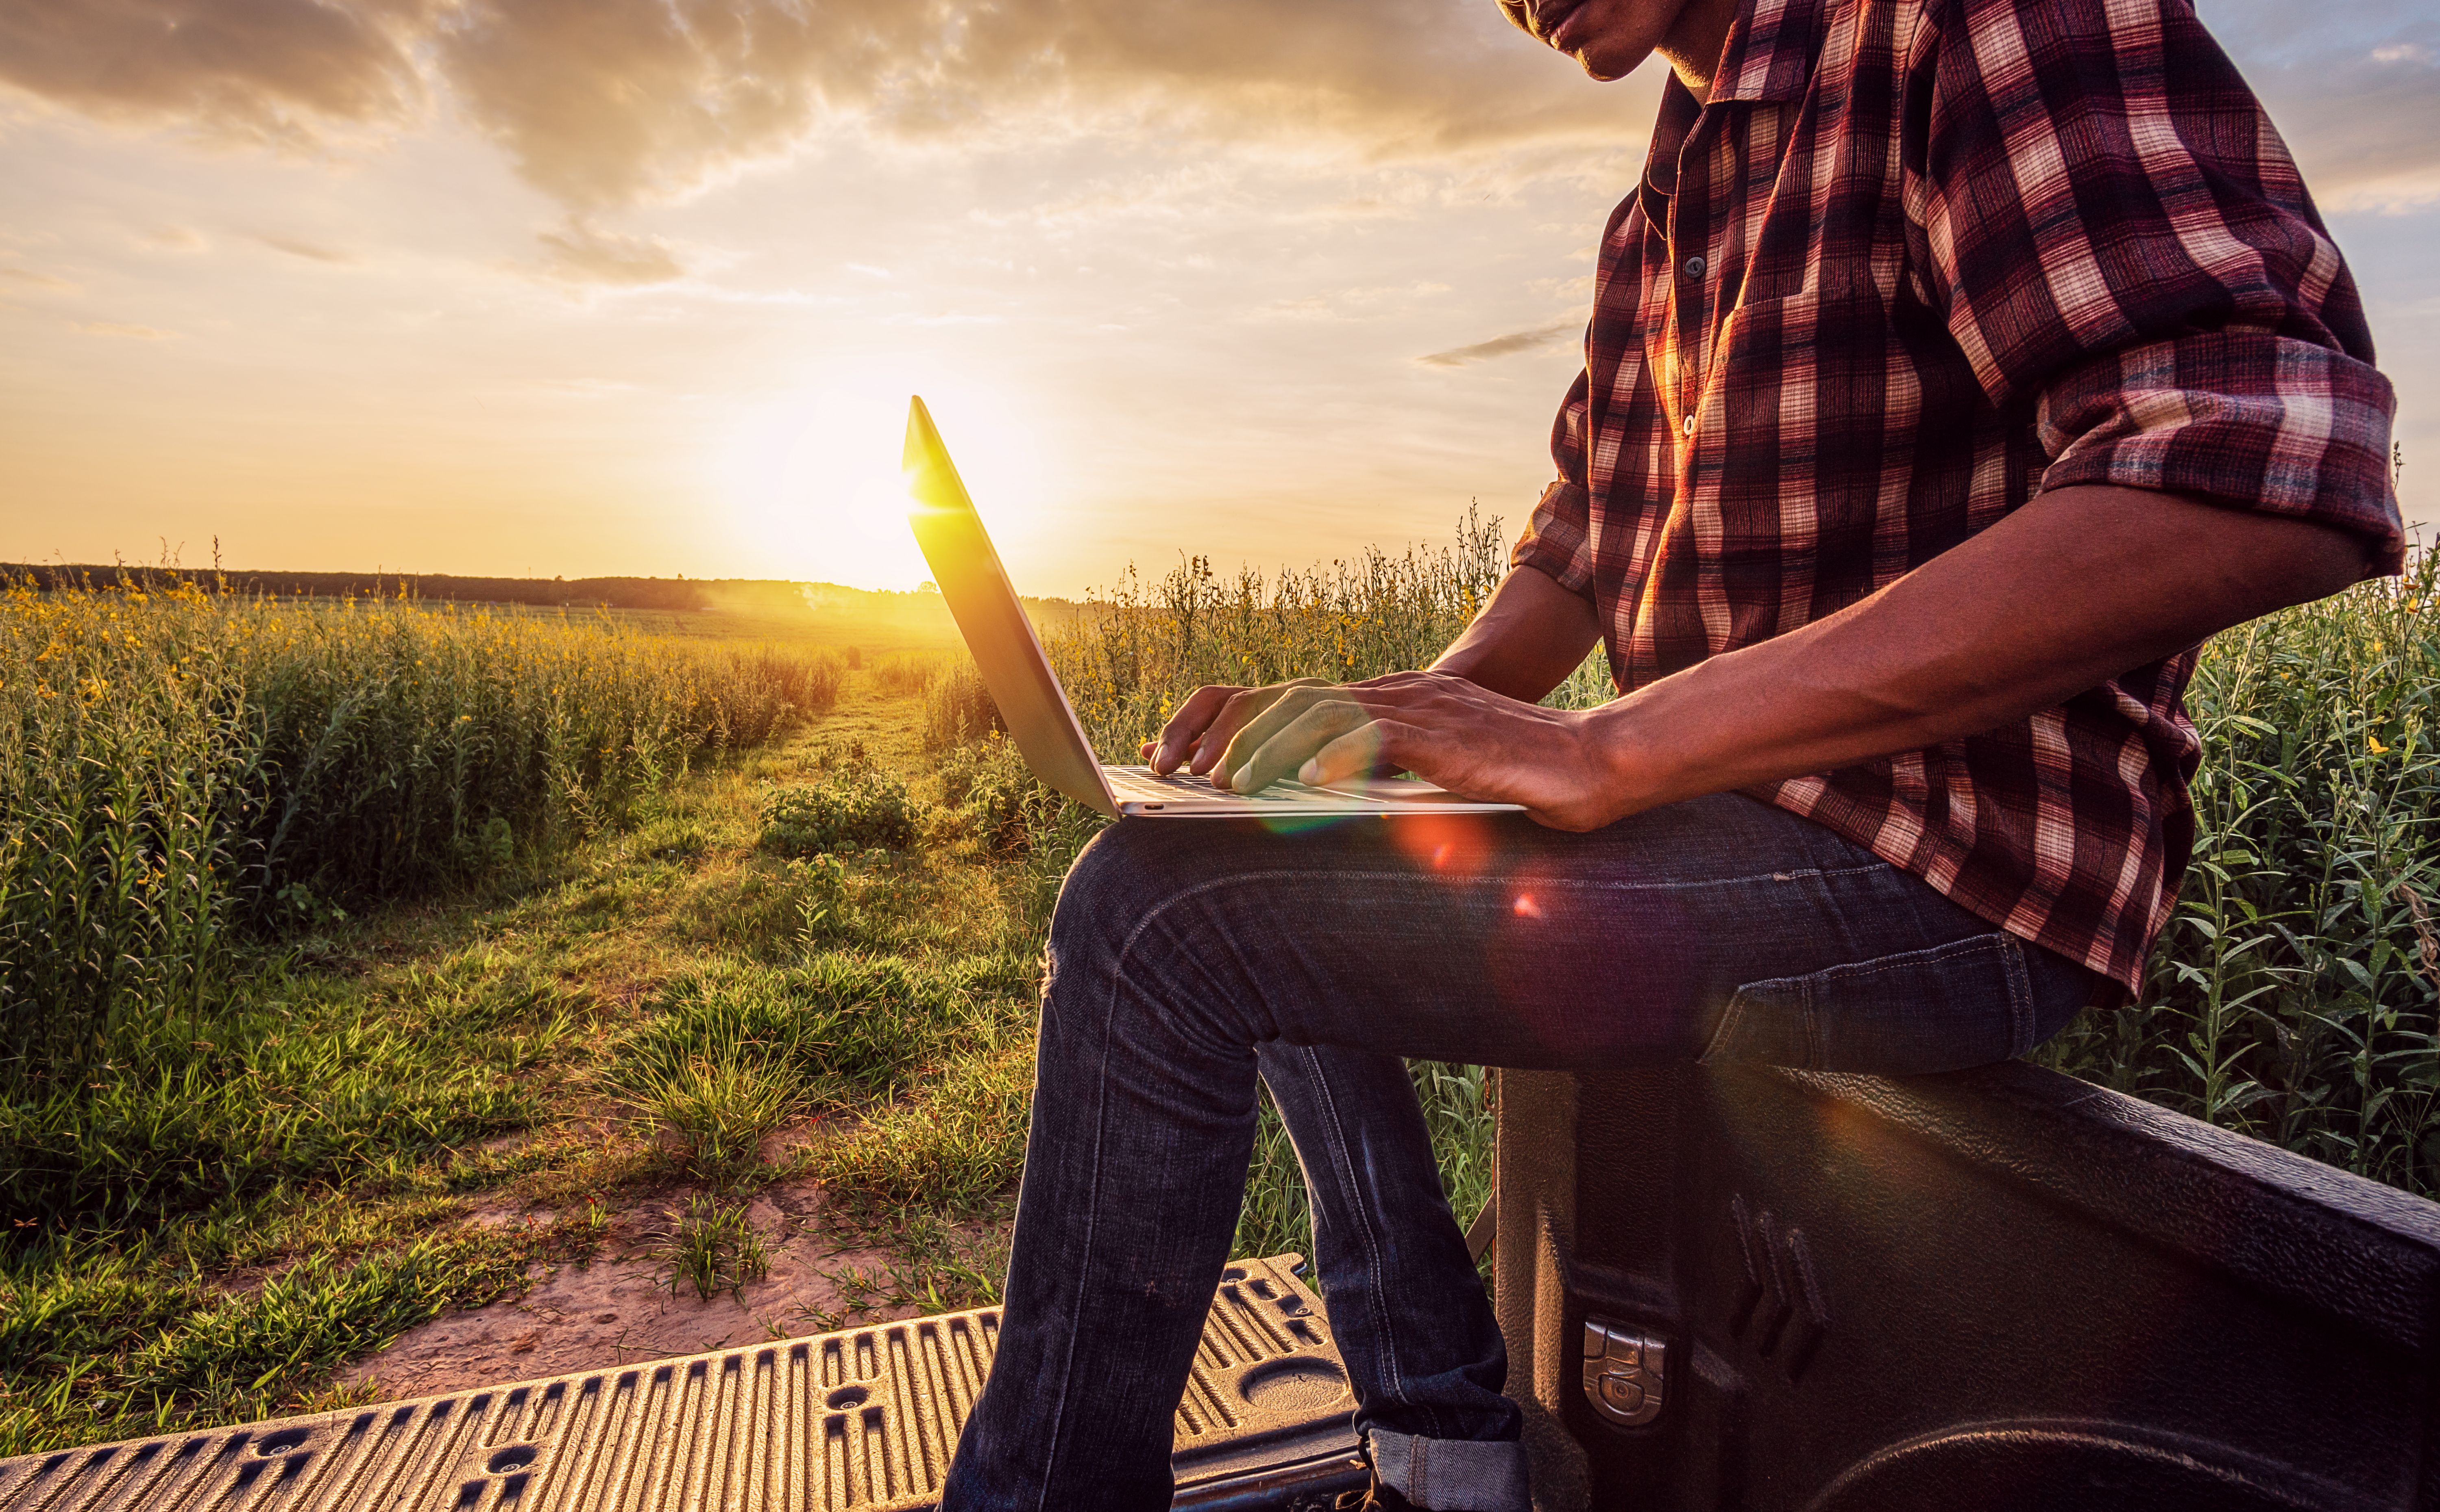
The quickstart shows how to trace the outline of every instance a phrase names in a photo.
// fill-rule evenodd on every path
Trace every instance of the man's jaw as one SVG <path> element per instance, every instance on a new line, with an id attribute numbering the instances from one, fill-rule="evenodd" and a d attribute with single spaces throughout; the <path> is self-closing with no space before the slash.
<path id="1" fill-rule="evenodd" d="M 1611 56 L 1597 60 L 1589 54 L 1601 46 L 1605 6 L 1602 0 L 1549 0 L 1548 4 L 1535 7 L 1533 15 L 1534 32 L 1551 47 L 1575 59 L 1591 78 L 1606 81 L 1621 78 L 1650 55 L 1650 45 L 1639 49 L 1632 61 Z"/>

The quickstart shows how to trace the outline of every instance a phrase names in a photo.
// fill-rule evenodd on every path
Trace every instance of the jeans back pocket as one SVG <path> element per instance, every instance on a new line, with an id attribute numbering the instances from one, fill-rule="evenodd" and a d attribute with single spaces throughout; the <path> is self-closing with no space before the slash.
<path id="1" fill-rule="evenodd" d="M 1994 932 L 1931 948 L 1844 964 L 1812 973 L 1751 982 L 1737 989 L 1699 1060 L 1760 1062 L 1804 1069 L 1909 1076 L 1953 1070 L 2025 1056 L 2036 1045 L 2067 1016 L 2043 1013 L 2026 947 L 2013 935 Z M 2062 971 L 2079 970 L 2060 960 Z"/>

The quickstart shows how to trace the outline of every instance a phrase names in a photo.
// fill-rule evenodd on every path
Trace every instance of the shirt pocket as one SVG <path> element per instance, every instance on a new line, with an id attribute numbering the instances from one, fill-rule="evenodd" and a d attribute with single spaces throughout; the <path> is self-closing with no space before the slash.
<path id="1" fill-rule="evenodd" d="M 1954 1070 L 2025 1056 L 2040 1041 L 2042 1019 L 2024 947 L 2014 935 L 1994 932 L 1927 949 L 1845 964 L 1807 974 L 1756 981 L 1738 987 L 1699 1059 L 1703 1063 L 1759 1062 L 1803 1069 L 1911 1076 Z"/>
<path id="2" fill-rule="evenodd" d="M 1716 459 L 1723 554 L 1782 563 L 1794 541 L 1814 557 L 1813 580 L 1838 597 L 1811 605 L 1807 617 L 1818 617 L 1872 590 L 1884 511 L 1904 511 L 1910 489 L 1889 488 L 1894 471 L 1911 460 L 1919 401 L 1911 359 L 1895 350 L 1889 307 L 1869 285 L 1849 292 L 1804 292 L 1746 301 L 1727 316 L 1705 403 L 1717 406 Z"/>

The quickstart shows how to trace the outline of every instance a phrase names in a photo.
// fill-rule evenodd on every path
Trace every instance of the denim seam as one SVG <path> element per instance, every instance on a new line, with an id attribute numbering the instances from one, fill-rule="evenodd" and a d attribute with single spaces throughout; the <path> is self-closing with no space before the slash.
<path id="1" fill-rule="evenodd" d="M 1084 1333 L 1082 1324 L 1086 1308 L 1088 1287 L 1081 1279 L 1091 1274 L 1090 1255 L 1098 1225 L 1098 1199 L 1106 1132 L 1108 1068 L 1112 1032 L 1123 973 L 1118 969 L 1142 929 L 1140 925 L 1121 949 L 1114 964 L 1106 1009 L 1099 1028 L 1101 1053 L 1091 1168 L 1085 1208 L 1085 1230 L 1079 1251 L 1077 1273 L 1080 1278 L 1068 1327 L 1067 1346 L 1063 1354 L 1048 1441 L 1049 1450 L 1036 1492 L 1035 1512 L 1047 1512 L 1049 1488 L 1055 1483 L 1064 1445 L 1062 1435 L 1066 1409 L 1074 1376 L 1074 1355 Z"/>
<path id="2" fill-rule="evenodd" d="M 2031 1052 L 2035 1031 L 2036 1010 L 2029 969 L 2022 949 L 2011 936 L 2002 934 L 2003 971 L 2007 983 L 2011 1014 L 2009 1055 L 2011 1058 L 2020 1058 Z"/>
<path id="3" fill-rule="evenodd" d="M 1831 978 L 1845 981 L 1912 969 L 1947 952 L 1962 956 L 1991 947 L 1984 942 L 1997 939 L 2002 957 L 2002 968 L 2008 987 L 2013 1058 L 2030 1052 L 2033 1023 L 2031 988 L 2020 951 L 2009 951 L 2015 936 L 1998 931 L 1932 947 L 1824 968 L 1813 972 L 1745 983 L 1735 990 L 1721 1022 L 1696 1058 L 1696 1064 L 1711 1064 L 1736 1037 L 1752 989 L 1784 985 L 1794 987 L 1806 1069 L 1823 1069 L 1826 1059 L 1816 999 L 1816 986 Z"/>
<path id="4" fill-rule="evenodd" d="M 1319 1092 L 1335 1175 L 1351 1200 L 1343 1205 L 1355 1218 L 1367 1256 L 1366 1292 L 1371 1303 L 1374 1326 L 1382 1341 L 1382 1358 L 1390 1379 L 1386 1384 L 1402 1401 L 1405 1396 L 1403 1371 L 1391 1312 L 1387 1304 L 1378 1236 L 1354 1171 L 1348 1142 L 1332 1090 L 1313 1046 L 1301 1046 L 1312 1082 Z M 1436 1411 L 1426 1407 L 1426 1414 L 1435 1434 L 1444 1430 Z"/>
<path id="5" fill-rule="evenodd" d="M 1865 962 L 1848 963 L 1824 968 L 1818 971 L 1782 980 L 1805 981 L 1835 976 L 1847 980 L 1910 969 L 1925 963 L 1927 959 L 1964 945 L 1984 950 L 1984 941 L 1996 938 L 2004 942 L 2014 938 L 2003 932 L 1995 932 L 1986 934 L 1966 936 L 1963 939 L 1917 951 L 1895 952 L 1892 956 L 1872 958 Z M 1958 955 L 1971 953 L 1966 951 L 1957 951 Z"/>
<path id="6" fill-rule="evenodd" d="M 1696 1064 L 1709 1064 L 1721 1055 L 1725 1047 L 1732 1044 L 1741 1026 L 1747 1002 L 1748 988 L 1758 984 L 1748 984 L 1735 989 L 1720 1023 L 1696 1058 Z"/>

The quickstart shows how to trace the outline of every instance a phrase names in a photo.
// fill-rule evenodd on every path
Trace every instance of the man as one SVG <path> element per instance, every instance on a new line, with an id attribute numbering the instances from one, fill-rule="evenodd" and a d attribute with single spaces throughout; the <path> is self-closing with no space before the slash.
<path id="1" fill-rule="evenodd" d="M 1471 797 L 1517 801 L 1537 823 L 1379 823 L 1292 836 L 1234 825 L 1116 825 L 1078 861 L 1054 920 L 1033 1117 L 996 1366 L 960 1448 L 948 1508 L 1165 1506 L 1170 1422 L 1231 1236 L 1263 1076 L 1288 1124 L 1310 1184 L 1330 1323 L 1352 1373 L 1379 1504 L 1511 1510 L 1528 1496 L 1499 1339 L 1440 1188 L 1400 1056 L 1562 1069 L 1699 1057 L 1907 1074 L 2021 1056 L 2094 997 L 2134 991 L 2189 853 L 2196 738 L 2179 705 L 2198 642 L 2219 629 L 2398 566 L 2402 533 L 2385 466 L 2391 408 L 2352 284 L 2273 129 L 2183 0 L 1501 0 L 1516 24 L 1607 80 L 1660 51 L 1673 68 L 1642 179 L 1607 226 L 1582 375 L 1553 435 L 1558 468 L 1495 599 L 1432 668 L 1343 687 L 1203 688 L 1145 752 L 1236 789 L 1403 767 Z M 1535 706 L 1598 640 L 1623 696 L 1588 712 Z"/>

